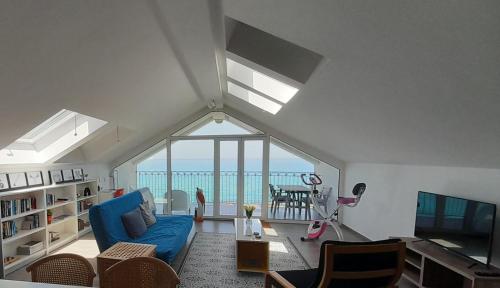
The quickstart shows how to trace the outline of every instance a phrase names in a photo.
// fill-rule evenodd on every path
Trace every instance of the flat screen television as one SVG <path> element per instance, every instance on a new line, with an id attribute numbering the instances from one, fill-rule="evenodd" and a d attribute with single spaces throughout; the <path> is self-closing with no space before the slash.
<path id="1" fill-rule="evenodd" d="M 489 266 L 491 255 L 496 213 L 496 205 L 494 204 L 425 192 L 419 191 L 417 202 L 415 233 L 415 237 L 435 243 L 451 251 L 458 253 L 475 261 Z"/>

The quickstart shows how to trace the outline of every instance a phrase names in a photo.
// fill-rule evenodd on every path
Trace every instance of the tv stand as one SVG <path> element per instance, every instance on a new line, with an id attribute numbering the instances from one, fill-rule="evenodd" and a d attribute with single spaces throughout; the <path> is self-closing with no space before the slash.
<path id="1" fill-rule="evenodd" d="M 434 244 L 426 241 L 415 241 L 415 238 L 401 238 L 406 244 L 406 256 L 403 277 L 413 284 L 413 287 L 446 287 L 469 288 L 489 288 L 500 287 L 500 277 L 478 275 L 474 272 L 482 271 L 480 267 L 471 266 L 469 261 Z M 491 266 L 487 271 L 493 273 L 500 272 L 500 269 Z"/>

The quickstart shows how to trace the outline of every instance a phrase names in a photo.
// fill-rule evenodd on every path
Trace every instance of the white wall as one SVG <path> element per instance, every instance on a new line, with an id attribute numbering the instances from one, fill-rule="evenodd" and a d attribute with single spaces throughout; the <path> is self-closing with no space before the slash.
<path id="1" fill-rule="evenodd" d="M 129 192 L 133 191 L 137 188 L 142 188 L 137 186 L 137 177 L 136 173 L 137 167 L 133 161 L 129 161 L 115 168 L 116 173 L 115 174 L 117 186 L 116 188 L 124 188 L 125 192 Z"/>
<path id="2" fill-rule="evenodd" d="M 351 187 L 359 182 L 367 183 L 367 189 L 360 204 L 356 208 L 344 209 L 343 216 L 344 224 L 367 237 L 374 240 L 386 238 L 390 236 L 413 236 L 416 208 L 417 191 L 424 191 L 460 197 L 497 204 L 497 210 L 500 210 L 500 170 L 492 169 L 416 166 L 354 163 L 347 163 L 345 177 L 346 187 Z M 500 267 L 500 211 L 498 211 L 496 222 L 492 264 Z"/>

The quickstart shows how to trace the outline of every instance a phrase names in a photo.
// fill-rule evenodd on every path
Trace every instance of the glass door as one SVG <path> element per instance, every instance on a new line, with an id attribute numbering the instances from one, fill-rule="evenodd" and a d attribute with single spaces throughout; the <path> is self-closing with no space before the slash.
<path id="1" fill-rule="evenodd" d="M 171 210 L 172 214 L 189 214 L 193 215 L 197 206 L 196 193 L 197 188 L 203 189 L 205 200 L 205 216 L 214 216 L 214 139 L 198 139 L 196 140 L 179 140 L 171 142 L 171 181 L 172 185 L 171 204 Z"/>
<path id="2" fill-rule="evenodd" d="M 238 176 L 239 172 L 238 165 L 238 154 L 239 140 L 221 140 L 219 146 L 219 165 L 220 169 L 219 176 L 219 205 L 219 216 L 236 216 L 238 207 Z"/>
<path id="3" fill-rule="evenodd" d="M 264 145 L 263 140 L 244 140 L 243 143 L 244 147 L 243 168 L 243 205 L 254 205 L 256 209 L 253 214 L 254 216 L 258 217 L 262 216 L 263 190 L 263 157 L 264 153 L 263 151 Z M 241 214 L 244 215 L 243 208 Z"/>

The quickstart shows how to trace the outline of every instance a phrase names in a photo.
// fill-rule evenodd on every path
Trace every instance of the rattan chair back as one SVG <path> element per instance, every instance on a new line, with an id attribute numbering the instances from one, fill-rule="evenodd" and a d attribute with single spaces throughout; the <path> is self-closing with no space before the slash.
<path id="1" fill-rule="evenodd" d="M 107 269 L 101 277 L 103 277 L 103 284 L 104 288 L 169 288 L 173 288 L 180 284 L 180 281 L 175 271 L 166 263 L 156 258 L 150 257 L 136 257 L 119 262 Z"/>
<path id="2" fill-rule="evenodd" d="M 73 254 L 66 253 L 62 254 L 51 255 L 41 259 L 28 266 L 25 270 L 31 274 L 32 282 L 46 283 L 66 285 L 72 285 L 92 287 L 93 285 L 93 280 L 96 275 L 92 266 L 87 259 L 79 255 Z"/>

